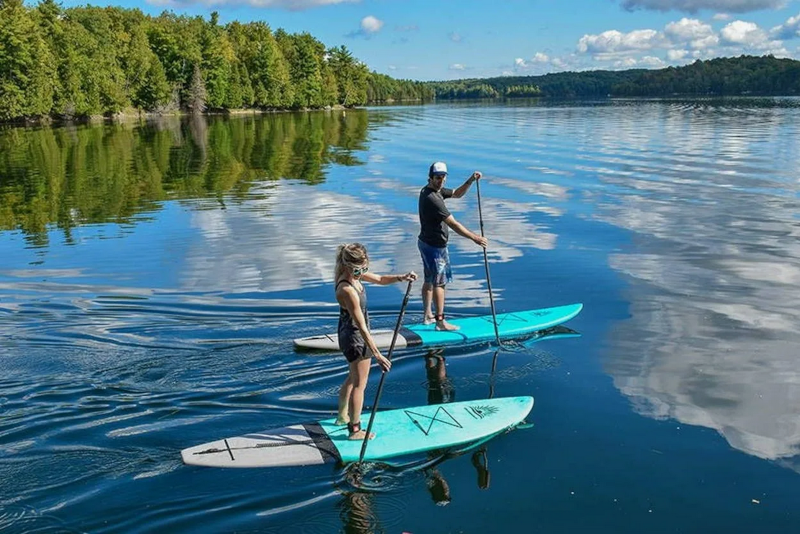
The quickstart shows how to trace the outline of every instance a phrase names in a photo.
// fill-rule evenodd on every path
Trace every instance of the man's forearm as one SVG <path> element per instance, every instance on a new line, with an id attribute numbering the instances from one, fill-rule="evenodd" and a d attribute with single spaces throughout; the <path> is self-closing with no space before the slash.
<path id="1" fill-rule="evenodd" d="M 460 198 L 464 196 L 473 182 L 474 182 L 474 178 L 472 176 L 466 180 L 461 186 L 454 190 L 453 197 L 456 198 Z"/>
<path id="2" fill-rule="evenodd" d="M 457 221 L 454 220 L 449 226 L 457 233 L 463 237 L 473 240 L 476 238 L 475 234 L 473 233 Z"/>

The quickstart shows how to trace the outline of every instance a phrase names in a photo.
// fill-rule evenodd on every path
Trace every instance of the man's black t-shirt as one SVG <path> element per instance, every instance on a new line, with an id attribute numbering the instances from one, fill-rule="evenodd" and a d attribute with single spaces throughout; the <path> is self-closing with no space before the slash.
<path id="1" fill-rule="evenodd" d="M 444 200 L 453 196 L 453 190 L 448 188 L 443 188 L 438 192 L 426 185 L 420 192 L 419 203 L 419 215 L 421 230 L 419 235 L 419 239 L 430 246 L 439 247 L 445 247 L 448 241 L 449 233 L 448 225 L 443 221 L 450 216 L 450 212 L 445 205 Z"/>

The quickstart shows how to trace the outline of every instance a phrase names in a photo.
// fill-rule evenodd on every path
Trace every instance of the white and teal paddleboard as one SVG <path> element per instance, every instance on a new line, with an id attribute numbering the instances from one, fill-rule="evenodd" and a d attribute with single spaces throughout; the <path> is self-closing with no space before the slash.
<path id="1" fill-rule="evenodd" d="M 437 449 L 444 449 L 483 440 L 520 425 L 532 409 L 534 398 L 526 396 L 467 401 L 376 412 L 372 430 L 377 435 L 367 446 L 364 460 L 376 460 Z M 355 462 L 359 460 L 362 441 L 348 439 L 347 426 L 335 425 L 335 419 L 297 425 L 224 439 L 185 449 L 180 453 L 185 464 L 214 467 L 273 467 Z M 362 425 L 366 429 L 370 413 L 362 413 Z"/>
<path id="2" fill-rule="evenodd" d="M 458 331 L 437 331 L 434 325 L 416 324 L 401 328 L 395 345 L 397 349 L 413 346 L 437 346 L 488 341 L 495 339 L 494 320 L 491 315 L 448 320 L 449 323 L 460 327 Z M 540 309 L 498 314 L 496 317 L 499 336 L 506 339 L 526 336 L 538 331 L 547 329 L 565 322 L 576 316 L 582 309 L 583 305 L 578 303 L 569 305 Z M 304 349 L 329 350 L 339 350 L 337 333 L 333 333 L 297 339 L 294 340 L 294 347 Z M 389 348 L 394 330 L 375 330 L 370 333 L 379 349 Z"/>

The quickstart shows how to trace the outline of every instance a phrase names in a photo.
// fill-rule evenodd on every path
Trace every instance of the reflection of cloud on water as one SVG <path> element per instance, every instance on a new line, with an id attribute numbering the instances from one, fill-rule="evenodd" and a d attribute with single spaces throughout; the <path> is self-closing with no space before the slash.
<path id="1" fill-rule="evenodd" d="M 270 292 L 296 290 L 332 282 L 336 246 L 342 242 L 361 241 L 368 244 L 374 272 L 384 273 L 414 269 L 421 273 L 422 268 L 417 247 L 418 219 L 415 209 L 419 187 L 377 182 L 378 187 L 389 187 L 402 198 L 409 197 L 399 205 L 410 210 L 401 211 L 380 202 L 381 196 L 362 197 L 333 192 L 287 181 L 267 183 L 244 204 L 231 203 L 226 210 L 209 210 L 192 212 L 193 224 L 201 230 L 202 241 L 188 251 L 182 282 L 184 289 L 238 293 L 257 291 Z M 491 206 L 484 209 L 485 227 L 491 230 L 490 262 L 508 262 L 523 255 L 523 248 L 550 249 L 555 247 L 555 235 L 528 221 L 529 213 L 540 206 L 531 203 L 492 199 Z M 451 242 L 455 279 L 448 289 L 448 302 L 457 306 L 485 307 L 488 303 L 480 249 L 469 240 L 453 235 Z M 480 231 L 474 199 L 448 203 L 461 222 L 474 231 Z"/>
<path id="2" fill-rule="evenodd" d="M 569 189 L 559 185 L 542 182 L 532 181 L 527 181 L 505 178 L 492 178 L 490 183 L 515 189 L 530 195 L 541 196 L 563 202 L 569 200 Z"/>
<path id="3" fill-rule="evenodd" d="M 752 121 L 746 135 L 733 123 L 729 132 L 713 121 L 692 124 L 677 137 L 676 161 L 668 165 L 669 147 L 651 146 L 661 160 L 656 166 L 647 164 L 648 154 L 634 154 L 623 164 L 604 159 L 602 164 L 584 167 L 603 184 L 600 189 L 588 184 L 595 192 L 596 219 L 632 232 L 635 252 L 610 255 L 610 266 L 627 277 L 632 318 L 614 334 L 606 367 L 616 385 L 644 415 L 717 429 L 734 448 L 765 459 L 786 459 L 788 466 L 800 452 L 800 369 L 797 364 L 800 287 L 800 249 L 796 194 L 780 178 L 790 171 L 769 158 Z M 770 122 L 763 133 L 770 137 L 776 125 Z"/>
<path id="4" fill-rule="evenodd" d="M 193 223 L 201 229 L 204 239 L 202 246 L 191 249 L 188 260 L 191 266 L 185 270 L 184 286 L 235 292 L 262 291 L 286 291 L 332 281 L 336 247 L 342 243 L 354 241 L 379 242 L 379 247 L 370 246 L 371 268 L 376 272 L 388 272 L 390 258 L 394 258 L 394 244 L 408 237 L 407 232 L 393 223 L 397 216 L 380 204 L 362 201 L 357 198 L 296 184 L 281 182 L 270 187 L 268 193 L 239 206 L 230 206 L 225 210 L 193 212 Z"/>
<path id="5" fill-rule="evenodd" d="M 615 355 L 606 367 L 620 391 L 631 398 L 639 413 L 656 418 L 673 418 L 681 422 L 716 429 L 736 448 L 765 459 L 790 458 L 800 453 L 800 416 L 797 411 L 800 377 L 796 364 L 796 343 L 787 336 L 780 340 L 769 335 L 751 336 L 744 334 L 715 339 L 715 331 L 727 330 L 713 324 L 720 320 L 705 308 L 685 306 L 682 298 L 669 298 L 646 303 L 634 303 L 632 324 L 615 337 Z"/>
<path id="6" fill-rule="evenodd" d="M 798 337 L 797 289 L 772 281 L 762 286 L 747 285 L 747 281 L 719 264 L 695 265 L 677 258 L 671 260 L 666 256 L 619 255 L 612 257 L 611 266 L 632 278 L 637 296 L 632 299 L 632 317 L 625 330 L 615 335 L 613 356 L 607 367 L 620 391 L 633 398 L 641 413 L 657 417 L 672 417 L 680 421 L 717 429 L 735 447 L 757 456 L 770 459 L 792 456 L 800 452 L 800 414 L 797 409 L 800 398 L 800 371 L 796 364 Z"/>
<path id="7" fill-rule="evenodd" d="M 528 166 L 527 169 L 537 171 L 543 174 L 559 175 L 564 176 L 573 176 L 574 172 L 562 170 L 539 166 Z"/>
<path id="8" fill-rule="evenodd" d="M 492 199 L 491 208 L 483 210 L 484 225 L 490 242 L 488 249 L 490 261 L 495 262 L 509 262 L 523 255 L 523 248 L 533 248 L 541 250 L 551 250 L 555 248 L 557 235 L 544 230 L 541 226 L 533 224 L 527 220 L 531 211 L 531 203 Z M 472 252 L 476 251 L 476 245 L 471 241 L 455 235 L 451 242 L 451 246 L 465 252 Z M 462 218 L 460 213 L 454 212 L 459 220 L 474 232 L 479 233 L 480 224 L 477 216 L 467 217 Z"/>

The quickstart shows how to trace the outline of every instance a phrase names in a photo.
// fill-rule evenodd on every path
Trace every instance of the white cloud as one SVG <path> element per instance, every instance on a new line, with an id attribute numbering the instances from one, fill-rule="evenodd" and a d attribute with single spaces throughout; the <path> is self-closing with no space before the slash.
<path id="1" fill-rule="evenodd" d="M 644 56 L 638 59 L 633 57 L 628 57 L 617 60 L 612 63 L 613 67 L 620 69 L 641 68 L 661 68 L 665 66 L 665 62 L 659 58 L 654 56 Z"/>
<path id="2" fill-rule="evenodd" d="M 657 57 L 653 56 L 643 56 L 638 62 L 639 65 L 644 67 L 651 68 L 662 68 L 666 66 L 665 62 L 661 59 Z"/>
<path id="3" fill-rule="evenodd" d="M 726 21 L 731 19 L 732 18 L 730 14 L 726 13 L 715 13 L 712 17 L 713 20 L 718 21 Z"/>
<path id="4" fill-rule="evenodd" d="M 463 39 L 461 35 L 455 32 L 451 32 L 449 35 L 449 39 L 453 42 L 460 43 Z"/>
<path id="5" fill-rule="evenodd" d="M 710 58 L 718 55 L 771 54 L 777 57 L 788 57 L 792 54 L 784 47 L 782 41 L 773 38 L 781 35 L 796 34 L 800 27 L 800 16 L 790 18 L 783 24 L 767 32 L 754 23 L 738 20 L 729 23 L 717 33 L 711 25 L 697 19 L 685 18 L 666 24 L 663 31 L 648 29 L 632 31 L 626 34 L 613 29 L 596 35 L 587 34 L 581 37 L 576 47 L 578 54 L 591 55 L 594 62 L 607 62 L 614 68 L 628 68 L 634 66 L 655 67 L 667 65 L 664 61 L 675 62 L 690 58 Z M 662 59 L 655 58 L 657 53 Z"/>
<path id="6" fill-rule="evenodd" d="M 763 33 L 755 23 L 737 20 L 725 26 L 721 31 L 721 36 L 726 42 L 734 44 L 752 44 L 763 40 Z"/>
<path id="7" fill-rule="evenodd" d="M 683 18 L 679 21 L 670 23 L 665 26 L 664 33 L 673 43 L 680 44 L 687 44 L 694 49 L 702 49 L 709 48 L 718 44 L 719 40 L 711 26 L 696 19 Z"/>
<path id="8" fill-rule="evenodd" d="M 790 39 L 800 37 L 800 13 L 796 17 L 791 17 L 783 24 L 775 27 L 770 30 L 770 35 L 775 38 L 780 39 Z"/>
<path id="9" fill-rule="evenodd" d="M 360 23 L 360 28 L 345 35 L 346 37 L 353 38 L 362 38 L 369 39 L 380 31 L 384 25 L 384 22 L 377 18 L 371 15 L 370 15 L 363 18 Z"/>
<path id="10" fill-rule="evenodd" d="M 465 65 L 457 63 L 455 64 L 450 65 L 449 70 L 455 70 L 462 71 L 466 69 Z"/>
<path id="11" fill-rule="evenodd" d="M 361 30 L 367 34 L 372 34 L 376 33 L 382 29 L 384 22 L 375 17 L 370 15 L 363 18 L 360 24 Z"/>
<path id="12" fill-rule="evenodd" d="M 662 30 L 640 29 L 625 33 L 613 29 L 597 34 L 585 34 L 578 40 L 575 53 L 568 56 L 555 57 L 538 51 L 531 59 L 519 57 L 514 60 L 513 72 L 517 74 L 541 74 L 568 70 L 579 71 L 597 68 L 623 69 L 636 67 L 659 68 L 672 64 L 681 65 L 695 59 L 710 59 L 721 56 L 756 55 L 770 54 L 776 57 L 800 57 L 800 48 L 789 50 L 784 45 L 783 39 L 800 37 L 800 14 L 787 19 L 785 23 L 766 30 L 751 22 L 736 20 L 728 23 L 721 29 L 716 29 L 710 24 L 696 18 L 685 17 L 666 24 Z M 714 17 L 719 20 L 730 17 Z"/>
<path id="13" fill-rule="evenodd" d="M 541 74 L 558 70 L 565 70 L 567 67 L 567 63 L 564 59 L 556 57 L 552 57 L 542 52 L 536 52 L 533 57 L 528 60 L 521 58 L 514 59 L 514 67 L 515 73 L 509 73 L 504 75 L 520 74 L 520 71 L 528 71 L 526 74 L 536 73 Z"/>
<path id="14" fill-rule="evenodd" d="M 613 65 L 617 68 L 622 69 L 626 69 L 633 68 L 637 66 L 637 60 L 633 58 L 629 57 L 621 60 L 615 61 Z"/>
<path id="15" fill-rule="evenodd" d="M 209 6 L 232 5 L 247 5 L 259 8 L 276 8 L 297 11 L 329 5 L 333 5 L 345 3 L 358 3 L 362 0 L 147 0 L 148 4 L 164 6 L 177 6 L 200 5 Z"/>
<path id="16" fill-rule="evenodd" d="M 727 44 L 735 46 L 741 46 L 762 52 L 773 50 L 785 51 L 780 40 L 771 40 L 769 34 L 755 23 L 738 20 L 725 26 L 720 33 L 721 39 Z"/>
<path id="17" fill-rule="evenodd" d="M 667 59 L 674 62 L 679 61 L 685 58 L 689 53 L 689 51 L 684 49 L 673 49 L 667 51 Z"/>
<path id="18" fill-rule="evenodd" d="M 673 10 L 694 13 L 703 10 L 715 11 L 727 13 L 742 13 L 766 9 L 778 9 L 786 5 L 786 0 L 623 0 L 622 4 L 624 8 L 631 10 L 640 9 L 667 11 Z"/>
<path id="19" fill-rule="evenodd" d="M 622 54 L 634 51 L 646 51 L 661 46 L 664 37 L 657 31 L 650 29 L 645 29 L 624 33 L 614 30 L 606 31 L 598 35 L 584 35 L 579 41 L 577 47 L 578 52 L 591 54 L 595 56 L 605 57 Z"/>

